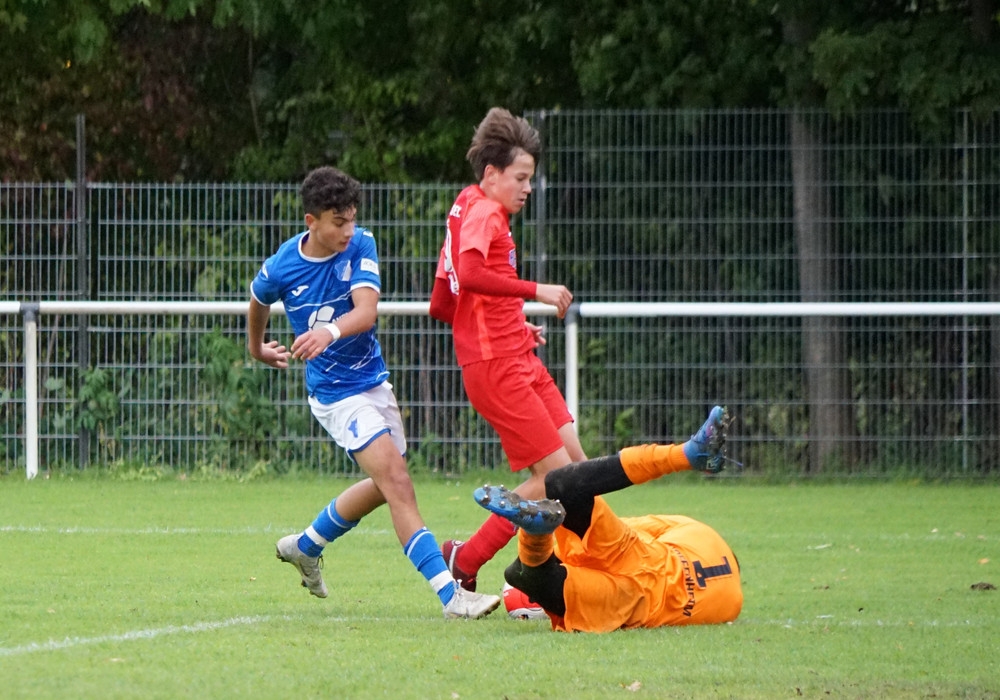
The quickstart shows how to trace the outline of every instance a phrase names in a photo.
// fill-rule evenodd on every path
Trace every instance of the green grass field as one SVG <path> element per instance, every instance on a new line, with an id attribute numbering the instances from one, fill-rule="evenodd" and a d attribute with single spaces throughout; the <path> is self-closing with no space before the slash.
<path id="1" fill-rule="evenodd" d="M 1000 698 L 1000 590 L 971 590 L 979 581 L 1000 585 L 1000 485 L 877 483 L 768 485 L 679 475 L 613 495 L 608 499 L 622 516 L 655 512 L 688 514 L 712 525 L 732 543 L 744 569 L 745 606 L 734 625 L 629 631 L 602 635 L 552 633 L 546 622 L 512 622 L 500 611 L 482 621 L 444 621 L 435 595 L 404 558 L 384 508 L 327 551 L 324 573 L 332 595 L 321 601 L 300 588 L 293 568 L 274 559 L 273 541 L 301 528 L 348 482 L 330 477 L 237 482 L 164 480 L 148 483 L 92 478 L 0 478 L 0 698 L 511 698 Z M 423 515 L 440 540 L 468 535 L 484 515 L 469 496 L 482 475 L 456 482 L 421 477 L 416 484 Z M 513 556 L 513 544 L 480 573 L 480 587 L 500 592 L 503 568 Z"/>

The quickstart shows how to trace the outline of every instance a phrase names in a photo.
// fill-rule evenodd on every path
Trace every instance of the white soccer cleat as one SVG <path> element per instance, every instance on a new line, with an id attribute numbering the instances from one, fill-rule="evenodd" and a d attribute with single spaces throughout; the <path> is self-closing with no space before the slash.
<path id="1" fill-rule="evenodd" d="M 323 580 L 320 568 L 320 561 L 322 557 L 310 557 L 299 550 L 298 543 L 300 535 L 294 534 L 281 538 L 276 544 L 276 555 L 279 560 L 292 564 L 298 569 L 301 577 L 301 585 L 307 588 L 312 595 L 321 598 L 326 598 L 329 592 Z"/>
<path id="2" fill-rule="evenodd" d="M 456 580 L 455 587 L 455 593 L 451 600 L 443 607 L 443 614 L 446 619 L 479 619 L 485 617 L 500 606 L 501 600 L 498 596 L 472 592 L 462 588 Z"/>

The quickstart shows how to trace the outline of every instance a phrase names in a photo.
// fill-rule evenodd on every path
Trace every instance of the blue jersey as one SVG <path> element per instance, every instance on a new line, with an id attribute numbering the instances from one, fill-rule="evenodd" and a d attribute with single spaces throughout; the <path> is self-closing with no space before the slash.
<path id="1" fill-rule="evenodd" d="M 355 233 L 345 251 L 322 259 L 305 257 L 301 249 L 308 231 L 299 234 L 282 244 L 274 255 L 266 260 L 251 285 L 251 293 L 258 302 L 268 306 L 281 300 L 295 335 L 299 336 L 317 326 L 328 324 L 353 309 L 352 290 L 362 287 L 380 290 L 378 259 L 374 237 L 369 230 L 356 226 Z M 373 327 L 362 334 L 343 337 L 332 343 L 317 357 L 306 362 L 306 384 L 309 395 L 324 403 L 331 403 L 378 386 L 389 377 Z"/>

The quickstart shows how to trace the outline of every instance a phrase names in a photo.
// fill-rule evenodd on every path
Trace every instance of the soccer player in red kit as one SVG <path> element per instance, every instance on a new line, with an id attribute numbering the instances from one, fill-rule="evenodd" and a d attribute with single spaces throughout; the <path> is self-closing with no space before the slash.
<path id="1" fill-rule="evenodd" d="M 431 316 L 452 326 L 456 358 L 462 370 L 463 386 L 472 405 L 495 429 L 513 471 L 530 470 L 530 476 L 515 491 L 527 499 L 544 498 L 544 476 L 553 469 L 586 459 L 564 398 L 534 350 L 544 342 L 542 328 L 527 322 L 523 309 L 525 299 L 552 305 L 563 318 L 573 298 L 567 287 L 524 280 L 518 277 L 516 248 L 510 228 L 510 216 L 519 212 L 526 203 L 540 150 L 540 137 L 527 121 L 501 108 L 492 108 L 478 126 L 466 156 L 479 182 L 462 190 L 448 214 L 446 239 L 440 253 L 431 300 Z M 447 540 L 441 548 L 451 571 L 467 590 L 475 590 L 478 570 L 512 539 L 516 529 L 509 521 L 494 514 L 466 541 Z"/>

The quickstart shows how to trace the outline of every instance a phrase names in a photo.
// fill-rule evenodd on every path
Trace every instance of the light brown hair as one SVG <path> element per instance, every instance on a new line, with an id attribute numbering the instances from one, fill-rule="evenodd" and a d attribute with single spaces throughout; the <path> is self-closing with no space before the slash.
<path id="1" fill-rule="evenodd" d="M 487 114 L 477 127 L 466 157 L 472 166 L 477 180 L 482 180 L 487 165 L 492 165 L 503 171 L 511 164 L 520 151 L 524 151 L 533 157 L 537 163 L 541 150 L 541 142 L 538 132 L 523 117 L 516 117 L 507 110 L 499 107 L 493 107 Z"/>

